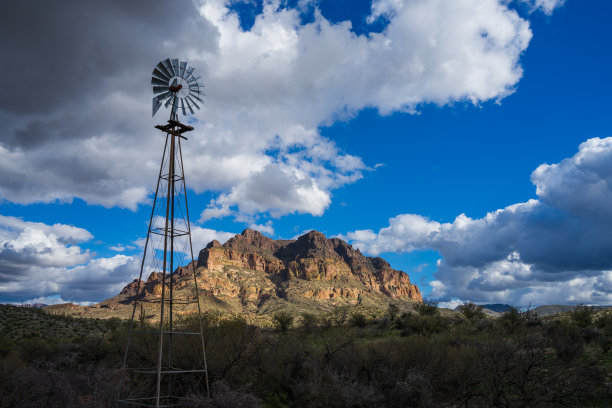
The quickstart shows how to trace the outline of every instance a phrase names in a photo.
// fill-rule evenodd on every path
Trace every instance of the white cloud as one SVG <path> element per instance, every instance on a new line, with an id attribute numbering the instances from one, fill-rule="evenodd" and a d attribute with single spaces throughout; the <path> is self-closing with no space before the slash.
<path id="1" fill-rule="evenodd" d="M 565 0 L 518 0 L 521 2 L 529 5 L 532 10 L 540 10 L 547 15 L 552 15 L 553 11 L 557 8 L 562 6 L 565 2 Z"/>
<path id="2" fill-rule="evenodd" d="M 369 106 L 386 115 L 394 111 L 414 112 L 421 103 L 449 104 L 466 101 L 477 104 L 511 95 L 522 75 L 519 59 L 531 39 L 530 24 L 507 6 L 506 0 L 415 0 L 408 2 L 375 1 L 371 18 L 386 17 L 389 23 L 383 32 L 356 36 L 348 22 L 333 25 L 316 9 L 314 22 L 301 26 L 298 9 L 279 8 L 279 1 L 267 1 L 250 31 L 243 31 L 235 13 L 228 13 L 227 1 L 203 1 L 198 14 L 189 2 L 175 2 L 154 8 L 134 2 L 103 6 L 101 2 L 81 5 L 53 2 L 33 13 L 14 2 L 4 15 L 13 23 L 0 28 L 6 37 L 19 36 L 21 46 L 6 48 L 5 57 L 31 67 L 46 67 L 46 75 L 32 74 L 8 64 L 0 68 L 0 74 L 40 90 L 34 105 L 30 96 L 6 89 L 14 97 L 0 104 L 0 117 L 7 126 L 0 139 L 0 196 L 5 200 L 21 203 L 67 201 L 77 197 L 96 204 L 134 208 L 150 198 L 163 141 L 151 127 L 164 119 L 165 111 L 154 120 L 148 119 L 151 96 L 147 81 L 154 63 L 170 54 L 188 60 L 205 79 L 207 98 L 193 132 L 183 150 L 188 183 L 196 192 L 212 190 L 218 193 L 201 216 L 201 220 L 231 215 L 253 223 L 262 212 L 276 217 L 295 212 L 321 216 L 330 205 L 333 190 L 359 179 L 367 168 L 360 158 L 343 151 L 317 131 L 320 125 L 348 117 Z M 39 32 L 51 33 L 43 48 L 40 44 Z M 74 15 L 96 15 L 95 20 L 78 18 Z M 299 7 L 312 7 L 316 2 L 303 1 Z M 30 49 L 27 61 L 23 59 L 22 49 Z M 75 58 L 89 63 L 65 63 Z M 79 87 L 65 87 L 78 79 Z M 62 39 L 69 26 L 68 42 Z"/>
<path id="3" fill-rule="evenodd" d="M 22 302 L 12 302 L 16 305 L 23 304 L 37 304 L 54 305 L 58 304 L 71 303 L 78 304 L 82 306 L 87 306 L 92 304 L 95 302 L 79 302 L 75 301 L 65 300 L 59 295 L 48 296 L 38 297 L 26 300 Z"/>
<path id="4" fill-rule="evenodd" d="M 88 261 L 90 257 L 88 251 L 84 251 L 75 244 L 87 241 L 94 237 L 84 229 L 62 224 L 48 225 L 41 223 L 28 222 L 14 217 L 0 216 L 0 277 L 4 277 L 21 268 L 25 268 L 29 265 L 42 265 L 52 267 L 70 267 Z"/>
<path id="5" fill-rule="evenodd" d="M 418 215 L 404 214 L 391 218 L 388 226 L 377 231 L 361 230 L 347 233 L 342 236 L 362 250 L 372 254 L 394 251 L 405 252 L 424 249 L 435 249 L 441 254 L 431 296 L 447 301 L 453 298 L 470 299 L 480 302 L 505 302 L 519 305 L 551 303 L 579 303 L 608 304 L 612 302 L 612 239 L 610 233 L 612 224 L 612 138 L 592 138 L 581 144 L 576 155 L 553 165 L 543 164 L 533 172 L 532 177 L 539 199 L 513 205 L 488 213 L 484 218 L 472 219 L 461 213 L 452 223 L 439 223 Z"/>
<path id="6" fill-rule="evenodd" d="M 209 243 L 214 240 L 216 240 L 223 244 L 229 239 L 236 235 L 236 233 L 226 232 L 222 231 L 218 231 L 206 228 L 202 228 L 197 226 L 192 226 L 191 232 L 192 236 L 193 248 L 196 258 L 198 253 L 202 249 Z"/>
<path id="7" fill-rule="evenodd" d="M 274 236 L 274 230 L 271 219 L 269 221 L 264 224 L 252 224 L 248 227 L 250 228 L 267 235 L 270 236 Z"/>
<path id="8" fill-rule="evenodd" d="M 53 296 L 80 302 L 88 302 L 94 299 L 100 300 L 117 294 L 126 283 L 133 279 L 138 263 L 133 257 L 118 255 L 113 257 L 92 259 L 89 252 L 76 245 L 90 240 L 94 237 L 84 229 L 68 225 L 60 224 L 49 225 L 42 223 L 29 222 L 13 217 L 0 216 L 0 297 L 18 302 L 28 298 L 28 303 L 33 303 L 32 298 L 39 298 Z"/>
<path id="9" fill-rule="evenodd" d="M 459 306 L 467 302 L 457 299 L 451 299 L 450 301 L 446 302 L 442 302 L 438 303 L 438 307 L 443 308 L 447 308 L 453 310 L 457 308 Z"/>

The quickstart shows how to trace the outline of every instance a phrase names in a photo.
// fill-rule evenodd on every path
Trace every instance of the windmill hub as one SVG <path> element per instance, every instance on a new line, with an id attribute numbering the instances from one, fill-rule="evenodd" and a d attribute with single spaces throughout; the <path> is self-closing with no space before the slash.
<path id="1" fill-rule="evenodd" d="M 200 109 L 199 103 L 203 103 L 203 86 L 199 84 L 200 77 L 194 74 L 194 68 L 188 66 L 186 62 L 175 59 L 167 59 L 158 63 L 153 71 L 151 82 L 153 89 L 154 96 L 152 102 L 152 113 L 154 115 L 162 105 L 171 109 L 171 115 L 175 120 L 179 111 L 185 116 L 187 112 L 194 114 L 193 108 Z"/>

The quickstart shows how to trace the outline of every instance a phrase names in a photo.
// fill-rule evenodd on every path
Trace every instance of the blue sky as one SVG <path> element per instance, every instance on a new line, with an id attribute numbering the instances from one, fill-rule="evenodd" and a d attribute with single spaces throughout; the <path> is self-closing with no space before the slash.
<path id="1" fill-rule="evenodd" d="M 74 69 L 59 61 L 46 68 L 40 40 L 24 38 L 21 47 L 2 45 L 8 55 L 18 58 L 22 49 L 30 49 L 31 66 L 72 78 L 70 83 L 95 83 L 67 90 L 47 81 L 36 84 L 51 95 L 48 106 L 16 102 L 0 106 L 0 116 L 11 119 L 0 140 L 6 177 L 1 186 L 0 275 L 9 283 L 0 286 L 0 302 L 51 298 L 77 302 L 100 301 L 132 279 L 140 250 L 135 241 L 144 238 L 162 140 L 151 128 L 167 114 L 162 110 L 153 120 L 145 116 L 150 110 L 149 72 L 158 61 L 170 55 L 188 60 L 202 74 L 208 90 L 207 106 L 192 119 L 195 128 L 185 159 L 191 213 L 201 246 L 214 237 L 222 239 L 251 226 L 274 238 L 291 238 L 311 229 L 346 239 L 366 253 L 381 256 L 408 273 L 427 295 L 449 306 L 466 300 L 512 304 L 573 303 L 609 304 L 612 300 L 612 242 L 609 238 L 612 175 L 605 159 L 612 158 L 610 111 L 612 53 L 609 2 L 472 0 L 450 1 L 321 1 L 289 2 L 179 2 L 173 16 L 179 30 L 136 32 L 134 27 L 151 27 L 164 18 L 165 6 L 141 16 L 135 8 L 62 5 L 50 13 L 95 15 L 96 24 L 73 28 L 88 40 L 65 45 L 55 53 L 90 61 L 90 69 Z M 46 26 L 33 27 L 35 34 L 64 39 L 62 17 L 52 14 Z M 30 81 L 26 74 L 10 71 L 4 74 Z M 256 192 L 287 192 L 263 199 Z M 75 120 L 75 127 L 62 127 L 66 120 Z M 113 21 L 116 29 L 107 28 L 104 21 Z M 131 35 L 124 45 L 120 33 Z"/>

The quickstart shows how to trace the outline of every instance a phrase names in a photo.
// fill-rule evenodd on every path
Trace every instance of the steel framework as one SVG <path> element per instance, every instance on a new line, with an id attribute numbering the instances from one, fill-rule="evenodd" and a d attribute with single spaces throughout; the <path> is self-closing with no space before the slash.
<path id="1" fill-rule="evenodd" d="M 178 121 L 176 96 L 173 98 L 170 118 L 165 125 L 158 125 L 154 127 L 167 134 L 149 224 L 129 326 L 129 332 L 121 370 L 117 402 L 119 406 L 156 407 L 175 407 L 184 406 L 186 401 L 181 394 L 183 384 L 175 379 L 181 375 L 191 375 L 192 383 L 200 383 L 204 377 L 207 393 L 210 397 L 206 359 L 206 352 L 202 317 L 189 219 L 181 140 L 187 140 L 184 134 L 194 129 Z M 196 361 L 191 367 L 177 366 L 173 358 L 177 347 L 177 335 L 184 346 L 185 337 L 198 337 L 202 355 L 201 362 Z M 190 262 L 186 272 L 192 274 L 194 289 L 189 296 L 175 297 L 174 288 L 176 277 L 175 267 L 184 265 L 185 256 L 189 256 Z M 174 318 L 175 306 L 183 306 L 184 311 L 191 304 L 197 304 L 197 322 L 200 330 L 189 330 L 185 325 L 177 325 Z M 161 293 L 145 293 L 144 271 L 151 272 L 161 271 Z M 147 323 L 151 311 L 155 317 L 159 313 L 159 323 L 157 329 Z M 137 309 L 140 313 L 137 331 L 135 320 Z M 125 386 L 130 380 L 136 385 L 131 387 Z M 136 338 L 139 343 L 134 345 Z M 158 273 L 154 278 L 159 279 Z"/>

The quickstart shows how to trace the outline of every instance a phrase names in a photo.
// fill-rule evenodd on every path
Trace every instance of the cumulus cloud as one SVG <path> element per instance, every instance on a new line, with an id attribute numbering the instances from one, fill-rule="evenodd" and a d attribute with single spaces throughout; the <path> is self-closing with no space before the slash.
<path id="1" fill-rule="evenodd" d="M 115 295 L 135 274 L 137 263 L 133 257 L 118 255 L 113 257 L 92 259 L 90 252 L 76 245 L 92 240 L 93 236 L 87 231 L 81 228 L 62 224 L 49 225 L 42 223 L 29 222 L 13 217 L 0 216 L 0 297 L 12 301 L 20 302 L 27 298 L 29 303 L 36 303 L 34 298 L 50 297 L 67 299 L 77 302 L 88 302 L 92 300 L 100 300 Z"/>
<path id="2" fill-rule="evenodd" d="M 251 29 L 244 32 L 228 1 L 178 2 L 113 1 L 86 3 L 64 0 L 51 3 L 10 2 L 1 15 L 0 38 L 6 61 L 21 61 L 0 66 L 0 75 L 11 79 L 0 107 L 0 117 L 6 128 L 0 136 L 0 198 L 19 203 L 70 201 L 76 196 L 90 203 L 134 209 L 150 199 L 163 139 L 151 129 L 167 112 L 151 121 L 149 75 L 156 62 L 169 56 L 187 59 L 204 78 L 208 98 L 194 124 L 197 129 L 183 147 L 188 184 L 197 192 L 213 189 L 217 194 L 202 215 L 202 220 L 232 215 L 253 223 L 262 212 L 276 217 L 295 212 L 320 215 L 330 206 L 333 190 L 359 179 L 367 165 L 320 134 L 319 126 L 349 117 L 365 107 L 375 107 L 381 114 L 416 111 L 421 103 L 449 104 L 466 101 L 477 104 L 511 95 L 522 75 L 519 59 L 532 37 L 528 22 L 507 6 L 506 0 L 414 0 L 407 2 L 373 1 L 371 20 L 384 19 L 387 23 L 383 32 L 357 36 L 348 21 L 333 25 L 316 8 L 316 2 L 301 2 L 297 9 L 286 8 L 277 0 L 266 0 Z M 302 25 L 300 11 L 314 6 L 314 21 Z M 22 92 L 23 83 L 33 92 Z"/>
<path id="3" fill-rule="evenodd" d="M 252 224 L 248 227 L 250 228 L 260 232 L 269 236 L 274 236 L 275 232 L 271 220 L 270 220 L 264 224 Z"/>
<path id="4" fill-rule="evenodd" d="M 192 226 L 191 232 L 193 245 L 193 248 L 195 255 L 209 243 L 214 240 L 224 243 L 229 239 L 236 235 L 236 233 L 227 232 L 221 231 L 217 231 L 212 229 L 197 227 L 199 226 Z"/>
<path id="5" fill-rule="evenodd" d="M 519 305 L 551 303 L 612 303 L 611 271 L 612 267 L 612 173 L 612 138 L 592 138 L 581 144 L 576 155 L 554 164 L 542 164 L 531 174 L 538 198 L 491 212 L 481 219 L 473 219 L 461 213 L 452 223 L 439 223 L 416 214 L 402 214 L 390 219 L 389 225 L 376 232 L 369 230 L 353 231 L 342 236 L 364 251 L 374 254 L 393 251 L 406 252 L 424 249 L 436 249 L 441 255 L 431 295 L 445 302 L 455 298 L 475 300 L 485 302 L 507 302 Z"/>

